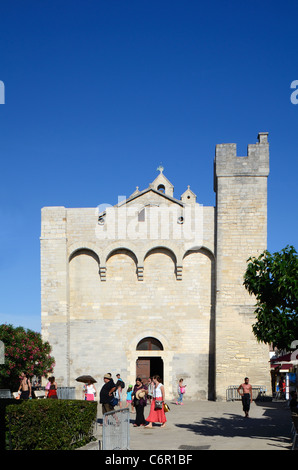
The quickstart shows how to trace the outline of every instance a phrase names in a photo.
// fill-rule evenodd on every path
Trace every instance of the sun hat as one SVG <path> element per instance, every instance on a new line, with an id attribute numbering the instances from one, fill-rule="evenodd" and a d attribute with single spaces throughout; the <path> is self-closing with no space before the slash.
<path id="1" fill-rule="evenodd" d="M 138 390 L 136 393 L 136 398 L 138 399 L 142 398 L 146 395 L 145 391 L 141 390 Z"/>

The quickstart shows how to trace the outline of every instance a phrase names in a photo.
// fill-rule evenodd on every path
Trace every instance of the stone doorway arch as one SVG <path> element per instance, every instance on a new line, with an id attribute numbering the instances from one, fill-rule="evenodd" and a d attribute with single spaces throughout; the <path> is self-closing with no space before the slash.
<path id="1" fill-rule="evenodd" d="M 160 355 L 156 355 L 160 351 L 164 350 L 162 343 L 156 338 L 151 336 L 143 338 L 139 341 L 135 350 L 139 351 L 139 355 L 136 361 L 136 376 L 142 378 L 143 382 L 147 382 L 149 378 L 155 375 L 159 375 L 163 382 L 164 370 L 164 366 L 162 357 Z M 150 353 L 154 351 L 155 355 L 152 357 Z M 150 355 L 142 356 L 145 352 Z"/>
<path id="2" fill-rule="evenodd" d="M 131 339 L 129 349 L 127 352 L 127 363 L 129 372 L 127 378 L 130 384 L 134 384 L 135 382 L 137 370 L 137 360 L 147 361 L 147 370 L 151 372 L 145 376 L 160 375 L 166 390 L 167 397 L 172 397 L 172 367 L 173 353 L 168 338 L 162 333 L 154 329 L 148 329 L 138 333 L 135 337 Z M 154 347 L 152 340 L 150 349 L 138 349 L 138 346 L 144 345 L 143 341 L 146 342 L 148 338 L 154 338 L 162 347 Z"/>

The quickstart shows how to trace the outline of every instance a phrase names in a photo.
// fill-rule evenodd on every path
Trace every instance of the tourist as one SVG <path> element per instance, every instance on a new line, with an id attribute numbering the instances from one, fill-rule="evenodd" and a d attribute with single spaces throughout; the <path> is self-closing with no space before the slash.
<path id="1" fill-rule="evenodd" d="M 50 388 L 51 384 L 51 383 L 49 379 L 51 378 L 48 378 L 48 381 L 45 387 L 45 396 L 47 399 L 48 392 Z"/>
<path id="2" fill-rule="evenodd" d="M 165 399 L 165 391 L 164 386 L 161 382 L 161 378 L 157 375 L 153 377 L 154 388 L 153 395 L 149 416 L 148 415 L 147 420 L 150 423 L 144 427 L 148 428 L 152 428 L 152 423 L 161 423 L 161 427 L 165 427 L 166 423 L 166 418 L 163 406 Z"/>
<path id="3" fill-rule="evenodd" d="M 105 374 L 103 380 L 104 380 L 104 384 L 101 389 L 100 394 L 100 402 L 102 405 L 102 414 L 104 414 L 110 411 L 114 411 L 114 406 L 111 402 L 113 399 L 113 393 L 116 389 L 114 382 L 110 373 L 106 373 L 108 374 Z"/>
<path id="4" fill-rule="evenodd" d="M 285 399 L 286 395 L 286 382 L 284 377 L 281 377 L 281 378 L 279 382 L 279 387 L 280 397 L 281 399 Z"/>
<path id="5" fill-rule="evenodd" d="M 144 385 L 141 378 L 139 377 L 137 378 L 136 379 L 136 383 L 133 389 L 133 393 L 132 394 L 134 406 L 136 410 L 136 417 L 134 425 L 133 424 L 134 427 L 145 426 L 146 422 L 144 415 L 144 409 L 147 403 L 147 398 L 146 396 L 148 391 L 147 386 Z"/>
<path id="6" fill-rule="evenodd" d="M 33 386 L 34 390 L 35 390 L 39 391 L 41 388 L 41 386 L 40 379 L 36 378 L 33 384 Z"/>
<path id="7" fill-rule="evenodd" d="M 122 389 L 125 387 L 125 384 L 121 377 L 119 373 L 117 374 L 116 375 L 117 379 L 116 386 L 120 385 Z"/>
<path id="8" fill-rule="evenodd" d="M 245 414 L 245 417 L 249 417 L 250 404 L 252 401 L 252 387 L 249 383 L 249 378 L 245 376 L 244 382 L 239 386 L 237 390 L 240 395 L 241 395 L 242 399 L 243 410 Z M 242 389 L 242 392 L 239 391 Z"/>
<path id="9" fill-rule="evenodd" d="M 178 383 L 178 398 L 176 402 L 176 405 L 183 405 L 183 396 L 185 392 L 185 387 L 187 386 L 183 384 L 183 378 L 181 378 Z"/>
<path id="10" fill-rule="evenodd" d="M 57 383 L 55 381 L 55 376 L 54 378 L 53 376 L 49 378 L 50 386 L 48 391 L 47 398 L 57 399 L 58 398 L 57 393 Z"/>
<path id="11" fill-rule="evenodd" d="M 147 397 L 150 404 L 151 404 L 151 401 L 153 397 L 154 384 L 151 377 L 149 377 L 147 387 L 148 385 L 148 395 Z"/>
<path id="12" fill-rule="evenodd" d="M 85 400 L 90 401 L 94 401 L 95 399 L 96 393 L 96 389 L 94 385 L 91 380 L 88 380 L 84 387 L 84 394 Z"/>
<path id="13" fill-rule="evenodd" d="M 127 389 L 126 399 L 126 403 L 127 407 L 131 407 L 131 412 L 133 407 L 132 396 L 133 390 L 133 386 L 130 384 Z"/>
<path id="14" fill-rule="evenodd" d="M 20 399 L 27 399 L 32 398 L 32 389 L 30 380 L 25 373 L 22 372 L 20 375 L 19 380 L 20 378 L 20 385 L 18 391 L 20 395 Z"/>
<path id="15" fill-rule="evenodd" d="M 119 407 L 122 408 L 122 391 L 125 386 L 125 384 L 123 380 L 121 378 L 119 373 L 117 374 L 116 375 L 117 379 L 116 386 L 116 391 L 115 396 L 118 400 Z"/>

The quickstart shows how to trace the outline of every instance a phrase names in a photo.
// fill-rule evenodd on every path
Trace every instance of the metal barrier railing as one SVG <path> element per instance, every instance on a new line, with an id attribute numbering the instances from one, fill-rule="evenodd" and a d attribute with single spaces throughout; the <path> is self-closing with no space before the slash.
<path id="1" fill-rule="evenodd" d="M 57 394 L 59 399 L 69 399 L 74 400 L 75 398 L 75 387 L 57 387 Z M 0 398 L 13 398 L 13 396 L 12 392 L 8 389 L 0 389 Z M 45 391 L 45 387 L 41 387 L 40 393 Z M 42 394 L 38 393 L 35 395 L 40 395 Z M 35 394 L 35 390 L 33 388 L 33 390 Z"/>
<path id="2" fill-rule="evenodd" d="M 130 413 L 129 408 L 124 408 L 105 413 L 103 416 L 103 422 L 102 445 L 102 450 L 129 450 L 130 440 L 130 430 L 129 426 L 130 422 Z"/>
<path id="3" fill-rule="evenodd" d="M 59 399 L 69 399 L 74 400 L 75 398 L 75 387 L 57 387 L 57 395 Z"/>
<path id="4" fill-rule="evenodd" d="M 232 401 L 241 400 L 241 396 L 238 392 L 237 390 L 239 386 L 240 385 L 236 386 L 232 385 L 234 386 L 229 386 L 227 390 L 226 391 L 226 400 L 228 401 Z M 266 387 L 262 386 L 254 385 L 256 386 L 252 386 L 252 396 L 253 400 L 260 399 L 264 398 L 266 395 Z"/>

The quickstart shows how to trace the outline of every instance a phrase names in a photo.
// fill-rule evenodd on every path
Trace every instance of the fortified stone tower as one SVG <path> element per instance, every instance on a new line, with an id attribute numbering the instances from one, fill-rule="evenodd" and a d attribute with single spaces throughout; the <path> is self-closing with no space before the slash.
<path id="1" fill-rule="evenodd" d="M 269 172 L 269 146 L 267 133 L 259 133 L 257 144 L 248 145 L 247 157 L 237 157 L 236 152 L 236 144 L 222 144 L 216 146 L 214 181 L 216 194 L 216 290 L 216 398 L 220 400 L 226 398 L 226 390 L 229 385 L 239 385 L 239 377 L 243 378 L 248 376 L 253 384 L 264 385 L 269 389 L 269 361 L 268 346 L 258 344 L 252 332 L 252 325 L 254 321 L 253 311 L 256 300 L 248 294 L 243 285 L 243 277 L 249 257 L 258 255 L 267 248 L 267 179 Z M 268 384 L 263 382 L 267 376 Z"/>

